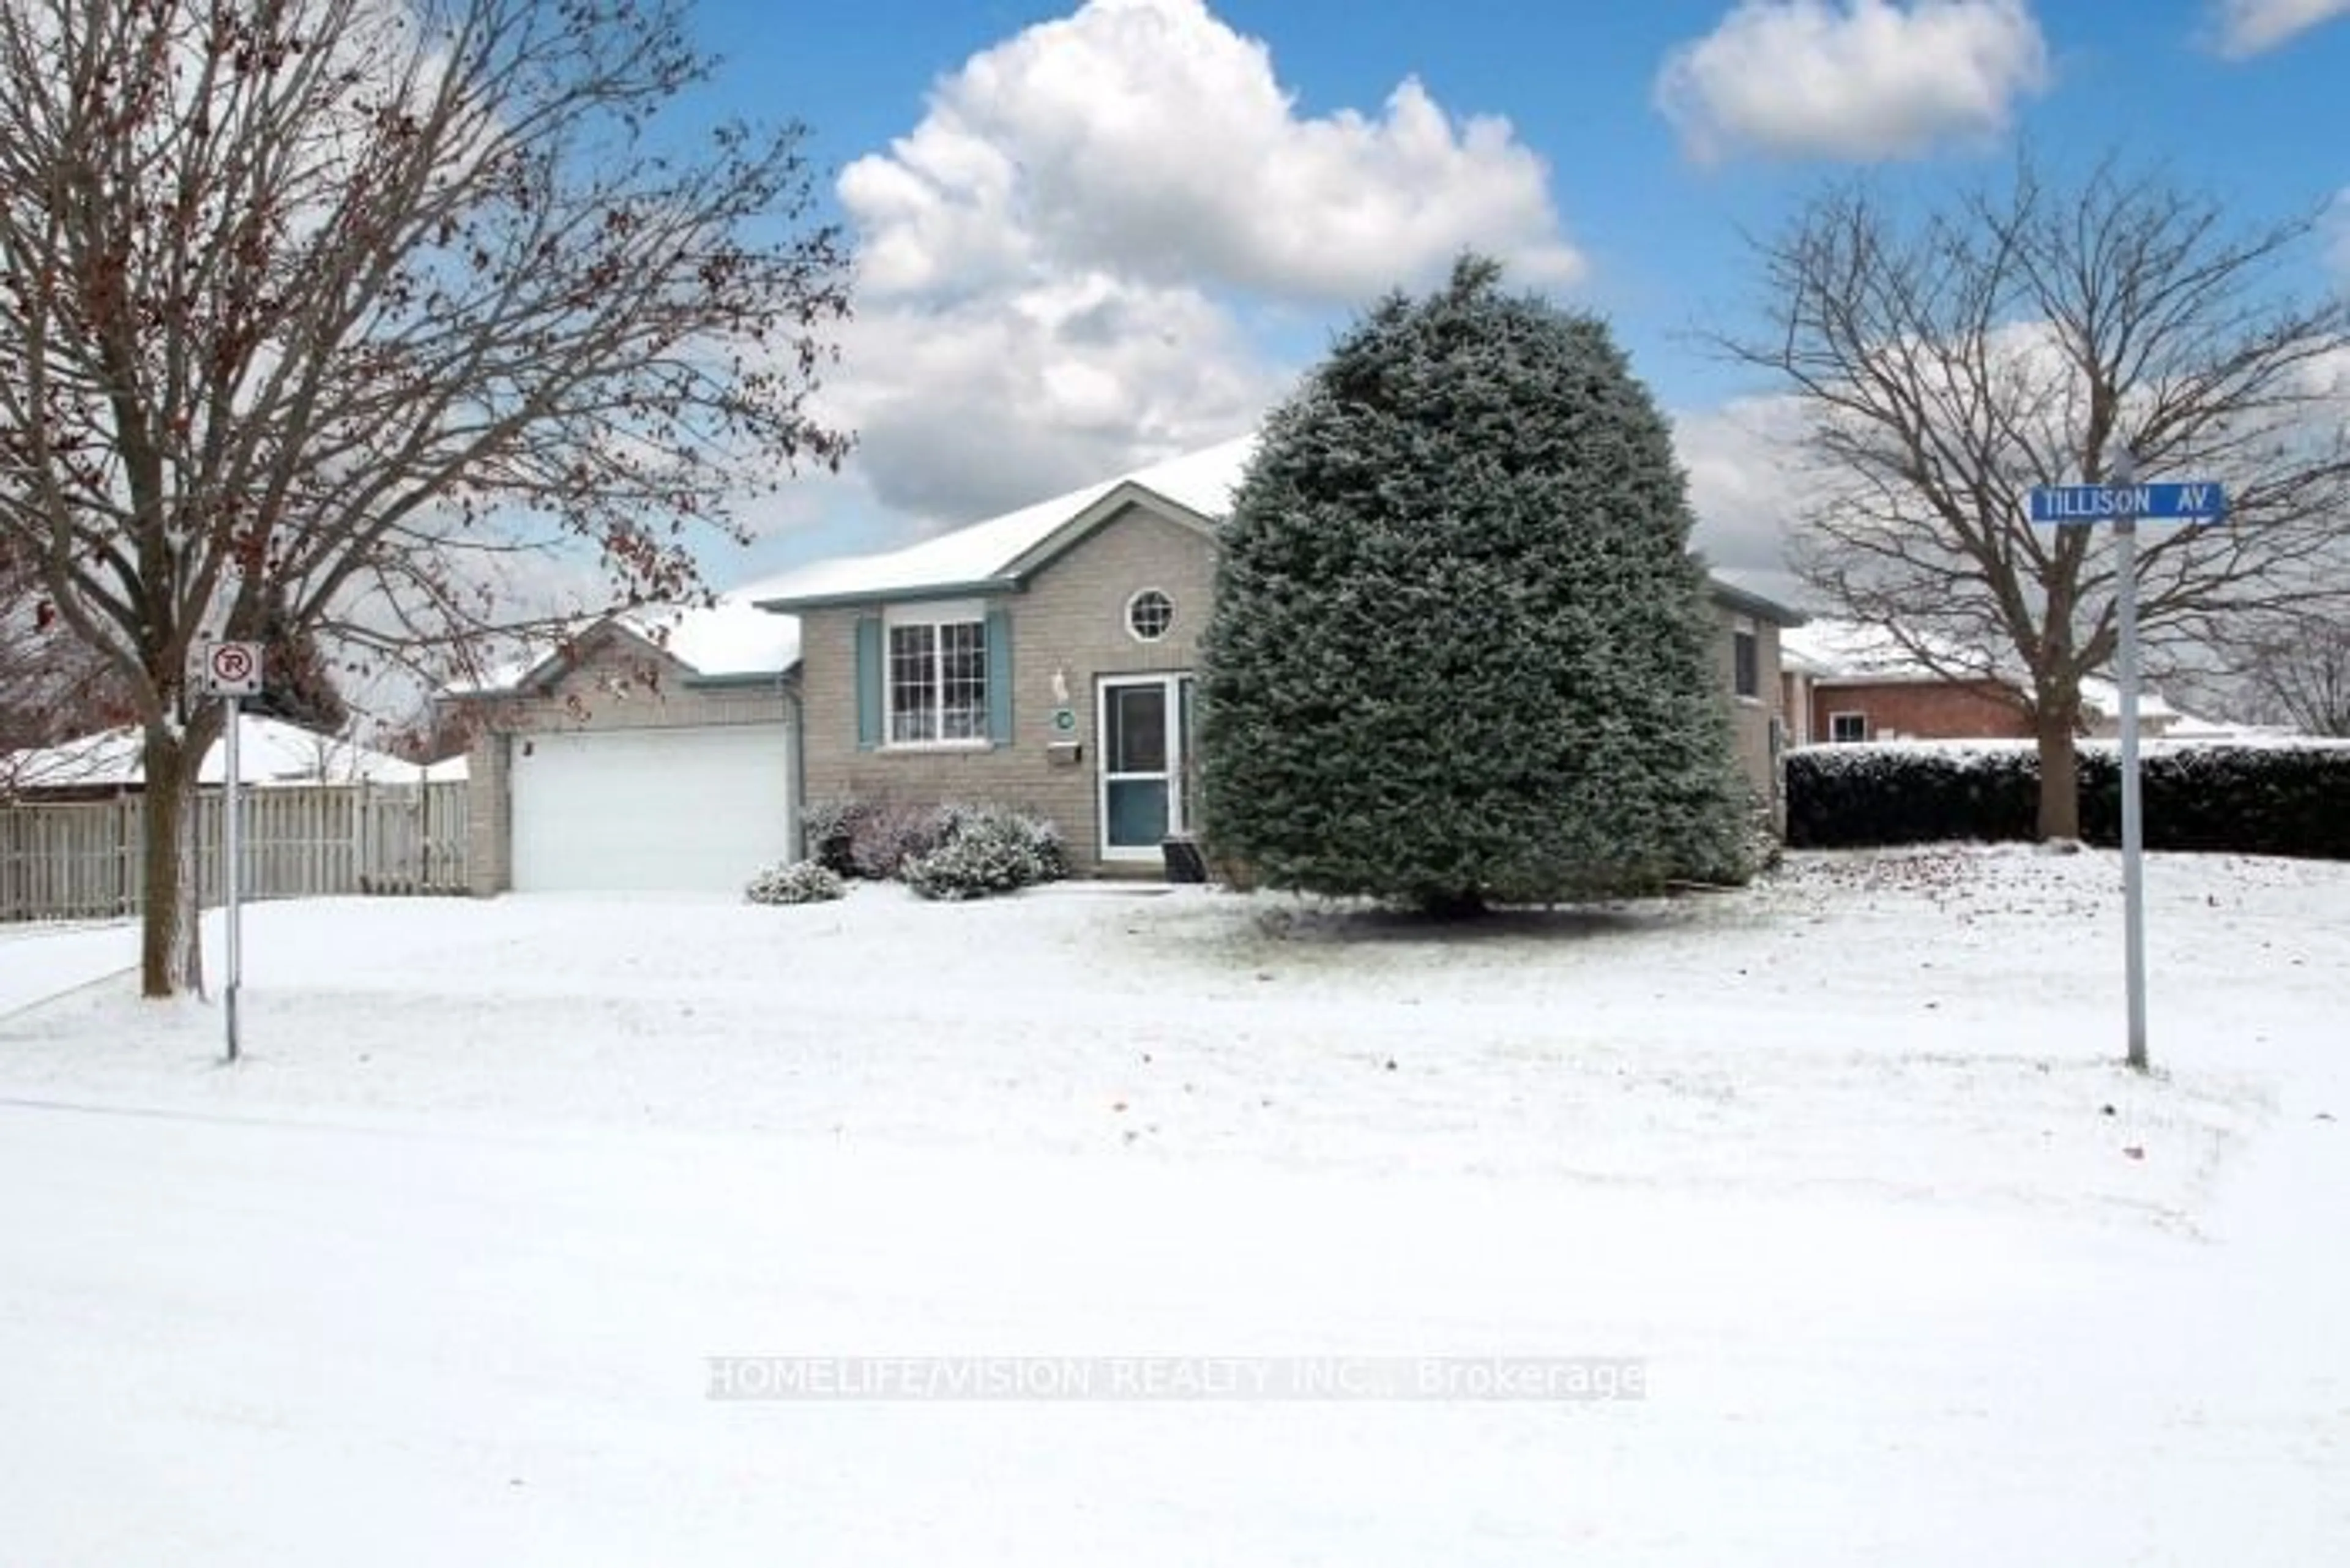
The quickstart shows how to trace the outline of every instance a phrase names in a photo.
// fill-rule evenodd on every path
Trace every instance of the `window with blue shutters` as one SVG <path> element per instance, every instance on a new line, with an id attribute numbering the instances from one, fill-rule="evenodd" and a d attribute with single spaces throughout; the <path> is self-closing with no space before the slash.
<path id="1" fill-rule="evenodd" d="M 890 747 L 1003 743 L 1010 739 L 1010 659 L 1008 615 L 964 603 L 893 607 L 882 617 L 859 621 L 858 647 L 860 745 Z"/>

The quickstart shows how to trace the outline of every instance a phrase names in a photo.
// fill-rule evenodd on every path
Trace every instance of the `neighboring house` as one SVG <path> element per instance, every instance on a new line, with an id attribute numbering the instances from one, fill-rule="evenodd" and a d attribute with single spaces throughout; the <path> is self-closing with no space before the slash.
<path id="1" fill-rule="evenodd" d="M 2027 681 L 2000 670 L 1998 660 L 1952 649 L 1941 660 L 1948 668 L 1983 670 L 1974 676 L 1950 675 L 1929 665 L 1880 628 L 1846 620 L 1820 619 L 1790 631 L 1783 643 L 1783 704 L 1796 743 L 1839 743 L 1908 740 L 2033 739 Z M 2149 739 L 2224 735 L 2237 732 L 2183 714 L 2156 692 L 2141 689 L 2138 706 L 2141 732 Z M 2109 738 L 2118 732 L 2120 703 L 2117 687 L 2094 679 L 2083 682 L 2083 735 Z"/>
<path id="2" fill-rule="evenodd" d="M 797 853 L 796 621 L 724 597 L 712 607 L 625 613 L 592 623 L 562 645 L 478 684 L 442 693 L 471 722 L 468 870 L 473 890 L 738 890 L 757 870 Z"/>
<path id="3" fill-rule="evenodd" d="M 461 780 L 466 776 L 463 759 L 427 766 L 275 719 L 243 715 L 238 727 L 238 771 L 241 784 L 264 788 L 310 784 L 411 784 Z M 142 732 L 134 724 L 92 733 L 50 746 L 0 753 L 0 799 L 53 802 L 111 798 L 144 790 Z M 215 742 L 199 768 L 199 784 L 216 787 L 226 780 L 227 748 L 224 741 Z"/>
<path id="4" fill-rule="evenodd" d="M 799 618 L 805 799 L 869 797 L 918 803 L 981 798 L 1037 811 L 1059 825 L 1082 871 L 1156 870 L 1165 838 L 1195 826 L 1192 669 L 1213 586 L 1215 538 L 1252 448 L 1252 437 L 1161 464 L 890 553 L 820 563 L 742 591 L 739 597 Z M 1743 763 L 1761 797 L 1777 803 L 1780 722 L 1779 632 L 1801 618 L 1771 600 L 1717 580 L 1712 592 L 1721 620 L 1720 667 Z"/>

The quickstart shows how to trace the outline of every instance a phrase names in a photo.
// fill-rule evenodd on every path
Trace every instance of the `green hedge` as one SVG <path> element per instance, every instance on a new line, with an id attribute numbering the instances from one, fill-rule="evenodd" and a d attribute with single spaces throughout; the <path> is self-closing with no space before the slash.
<path id="1" fill-rule="evenodd" d="M 1787 755 L 1788 841 L 1794 847 L 1835 848 L 1949 840 L 2028 840 L 2035 836 L 2038 782 L 2037 754 L 2028 742 L 1903 742 L 1804 748 Z M 2140 753 L 2146 846 L 2150 849 L 2227 852 L 2350 860 L 2350 742 L 2152 742 Z M 2120 821 L 2117 747 L 2109 741 L 2081 745 L 2079 797 L 2083 838 L 2095 845 L 2117 845 Z"/>

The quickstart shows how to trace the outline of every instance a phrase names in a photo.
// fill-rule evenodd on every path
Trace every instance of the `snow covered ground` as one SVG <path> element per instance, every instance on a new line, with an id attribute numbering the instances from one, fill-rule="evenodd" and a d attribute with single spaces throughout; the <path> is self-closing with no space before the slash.
<path id="1" fill-rule="evenodd" d="M 218 1010 L 132 999 L 126 930 L 0 932 L 0 1561 L 33 1563 L 2311 1563 L 2350 1541 L 2350 866 L 2158 857 L 2149 876 L 2154 1078 L 2124 1072 L 2116 861 L 2004 848 L 1800 857 L 1755 890 L 1455 929 L 1198 889 L 1058 888 L 983 906 L 925 906 L 888 887 L 800 909 L 687 900 L 316 901 L 248 911 L 244 1063 L 221 1067 Z M 1641 1398 L 711 1399 L 712 1357 L 948 1357 L 944 1369 L 1146 1356 L 1167 1377 L 1361 1373 L 1384 1397 L 1440 1358 L 1633 1358 Z"/>

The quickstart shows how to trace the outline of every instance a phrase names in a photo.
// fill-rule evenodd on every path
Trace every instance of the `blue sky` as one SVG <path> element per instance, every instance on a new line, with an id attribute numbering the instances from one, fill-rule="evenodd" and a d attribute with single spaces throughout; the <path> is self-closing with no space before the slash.
<path id="1" fill-rule="evenodd" d="M 858 316 L 824 396 L 827 413 L 859 431 L 862 446 L 845 479 L 797 483 L 760 514 L 761 544 L 707 561 L 715 586 L 824 555 L 892 545 L 1245 430 L 1354 311 L 1386 287 L 1424 286 L 1464 246 L 1503 254 L 1519 283 L 1605 315 L 1676 422 L 1709 550 L 1721 564 L 1768 576 L 1775 553 L 1769 452 L 1738 411 L 1768 387 L 1742 380 L 1691 336 L 1747 319 L 1756 278 L 1742 233 L 1770 231 L 1823 182 L 1859 171 L 1931 186 L 1997 171 L 2022 135 L 2057 159 L 2119 152 L 2225 194 L 2252 219 L 2330 204 L 2350 185 L 2350 0 L 1448 0 L 1444 5 L 1361 0 L 699 0 L 694 24 L 722 67 L 689 112 L 805 119 L 831 205 L 858 241 Z M 2310 254 L 2311 286 L 2339 286 L 2350 274 L 2350 240 Z"/>

